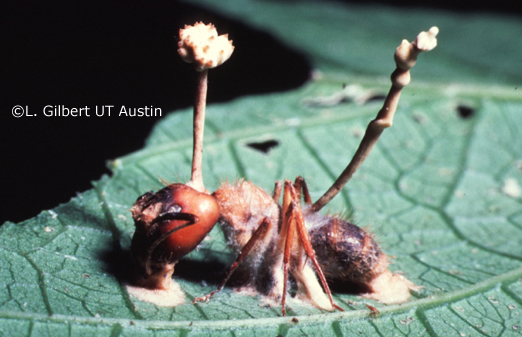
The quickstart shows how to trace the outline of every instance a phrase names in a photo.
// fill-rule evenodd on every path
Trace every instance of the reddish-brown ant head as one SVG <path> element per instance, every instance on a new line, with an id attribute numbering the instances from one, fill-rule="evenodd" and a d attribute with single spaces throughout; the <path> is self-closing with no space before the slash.
<path id="1" fill-rule="evenodd" d="M 161 255 L 163 260 L 174 262 L 193 250 L 202 241 L 218 220 L 219 216 L 219 206 L 214 197 L 210 195 L 196 190 L 184 184 L 172 184 L 154 193 L 147 193 L 138 198 L 131 210 L 136 224 L 136 232 L 143 232 L 144 238 L 151 245 L 162 236 L 166 235 L 160 244 L 161 248 L 157 248 L 156 256 Z M 174 231 L 177 228 L 191 222 L 191 226 Z"/>
<path id="2" fill-rule="evenodd" d="M 213 227 L 219 218 L 219 206 L 214 197 L 206 193 L 198 191 L 184 184 L 172 184 L 155 193 L 149 192 L 138 198 L 131 210 L 136 226 L 136 231 L 133 237 L 131 247 L 132 254 L 137 266 L 138 274 L 145 279 L 150 279 L 145 283 L 148 288 L 164 288 L 167 286 L 153 280 L 158 276 L 158 280 L 168 274 L 172 275 L 174 264 L 182 257 L 195 249 Z"/>
<path id="3" fill-rule="evenodd" d="M 204 239 L 216 223 L 219 217 L 219 206 L 214 197 L 208 194 L 200 192 L 184 184 L 173 184 L 165 188 L 168 192 L 168 197 L 169 201 L 165 203 L 167 211 L 192 214 L 200 220 L 193 225 L 175 232 L 168 236 L 164 242 L 165 249 L 172 253 L 170 260 L 177 260 L 195 249 L 198 244 Z M 186 223 L 186 220 L 177 220 L 174 216 L 172 220 L 167 219 L 162 221 L 160 228 L 162 235 Z"/>

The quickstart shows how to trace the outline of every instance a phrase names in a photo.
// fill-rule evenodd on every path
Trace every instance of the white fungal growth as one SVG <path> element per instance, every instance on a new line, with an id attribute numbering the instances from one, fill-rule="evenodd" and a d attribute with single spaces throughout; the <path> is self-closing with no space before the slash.
<path id="1" fill-rule="evenodd" d="M 200 22 L 193 26 L 185 25 L 185 29 L 180 29 L 179 34 L 180 40 L 178 44 L 179 47 L 178 52 L 182 59 L 188 63 L 194 63 L 195 70 L 201 71 L 219 66 L 227 60 L 231 55 L 234 49 L 231 40 L 228 40 L 228 34 L 218 36 L 216 28 L 211 24 L 206 25 Z"/>
<path id="2" fill-rule="evenodd" d="M 423 51 L 430 51 L 436 47 L 437 43 L 436 35 L 438 34 L 439 30 L 437 27 L 432 27 L 426 32 L 421 32 L 417 37 L 415 41 L 411 43 L 406 40 L 406 39 L 402 41 L 401 45 L 396 49 L 395 58 L 396 63 L 398 68 L 402 70 L 407 70 L 411 69 L 414 65 L 417 59 L 418 54 Z"/>
<path id="3" fill-rule="evenodd" d="M 421 32 L 416 39 L 414 43 L 418 49 L 422 50 L 423 51 L 429 51 L 435 48 L 437 44 L 437 42 L 436 37 L 439 31 L 438 27 L 434 27 L 429 28 L 428 32 Z"/>
<path id="4" fill-rule="evenodd" d="M 506 195 L 513 198 L 517 198 L 521 196 L 522 194 L 522 189 L 515 178 L 508 178 L 504 180 L 504 184 L 502 188 L 502 192 Z"/>
<path id="5" fill-rule="evenodd" d="M 127 285 L 126 286 L 128 293 L 140 300 L 143 301 L 155 304 L 156 306 L 165 307 L 172 307 L 180 305 L 185 302 L 185 295 L 179 284 L 173 280 L 170 280 L 170 285 L 167 290 L 149 289 L 142 287 Z"/>

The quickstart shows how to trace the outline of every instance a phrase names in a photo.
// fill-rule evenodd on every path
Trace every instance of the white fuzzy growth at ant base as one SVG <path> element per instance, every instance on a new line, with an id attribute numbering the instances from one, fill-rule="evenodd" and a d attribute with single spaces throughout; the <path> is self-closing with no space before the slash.
<path id="1" fill-rule="evenodd" d="M 126 287 L 129 294 L 133 296 L 142 301 L 148 302 L 161 307 L 172 307 L 180 305 L 185 302 L 185 295 L 183 291 L 178 283 L 171 279 L 171 283 L 168 290 L 148 289 L 143 287 L 127 285 Z"/>
<path id="2" fill-rule="evenodd" d="M 331 311 L 333 308 L 328 298 L 320 284 L 315 271 L 310 261 L 308 259 L 307 260 L 303 249 L 303 254 L 302 258 L 306 259 L 307 261 L 304 267 L 298 266 L 294 266 L 292 274 L 296 280 L 298 286 L 296 298 L 312 305 L 320 309 Z"/>
<path id="3" fill-rule="evenodd" d="M 386 270 L 369 283 L 369 284 L 373 291 L 372 293 L 361 294 L 362 297 L 373 299 L 386 304 L 398 304 L 406 302 L 411 297 L 410 290 L 417 291 L 424 287 L 415 285 L 415 284 L 402 275 L 397 273 L 393 273 L 388 270 Z"/>

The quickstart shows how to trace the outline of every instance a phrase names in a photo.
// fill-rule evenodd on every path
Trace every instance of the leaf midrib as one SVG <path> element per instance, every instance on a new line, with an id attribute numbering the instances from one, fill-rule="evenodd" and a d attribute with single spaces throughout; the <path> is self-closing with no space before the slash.
<path id="1" fill-rule="evenodd" d="M 98 325 L 106 325 L 111 326 L 117 324 L 124 326 L 133 326 L 151 329 L 182 328 L 210 328 L 220 330 L 230 330 L 231 326 L 252 328 L 259 327 L 274 326 L 291 323 L 292 317 L 259 318 L 251 319 L 229 320 L 187 321 L 168 321 L 140 320 L 113 318 L 102 318 L 79 316 L 74 316 L 57 314 L 50 316 L 46 314 L 4 311 L 0 313 L 0 318 L 28 320 L 42 322 L 65 323 L 75 322 L 79 324 Z M 484 292 L 501 285 L 515 281 L 522 277 L 522 267 L 496 276 L 468 287 L 450 292 L 430 298 L 414 300 L 400 305 L 392 305 L 378 308 L 381 316 L 403 313 L 412 310 L 424 310 L 432 308 L 444 303 L 453 303 L 478 293 Z M 311 324 L 319 322 L 334 321 L 350 318 L 361 318 L 370 316 L 368 310 L 354 310 L 350 311 L 314 315 L 296 316 L 300 324 Z"/>

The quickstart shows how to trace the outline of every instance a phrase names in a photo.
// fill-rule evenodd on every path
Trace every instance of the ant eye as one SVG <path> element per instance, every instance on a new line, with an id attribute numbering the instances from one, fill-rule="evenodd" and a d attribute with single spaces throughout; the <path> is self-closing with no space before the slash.
<path id="1" fill-rule="evenodd" d="M 175 204 L 171 205 L 167 210 L 167 213 L 177 213 L 181 212 L 182 208 L 181 206 L 177 204 Z"/>

